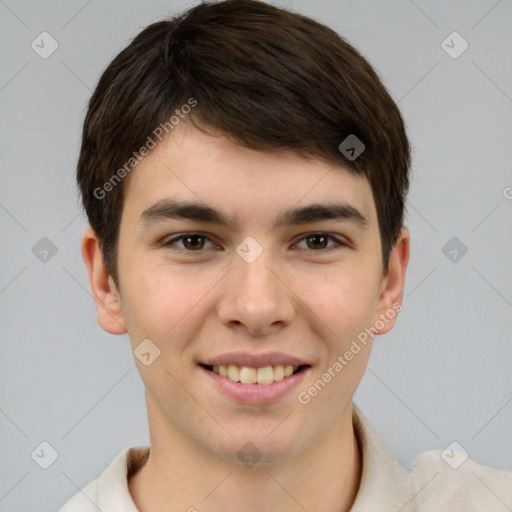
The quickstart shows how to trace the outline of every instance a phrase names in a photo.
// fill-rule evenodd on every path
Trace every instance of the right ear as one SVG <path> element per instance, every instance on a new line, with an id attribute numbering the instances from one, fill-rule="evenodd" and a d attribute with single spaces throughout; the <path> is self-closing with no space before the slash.
<path id="1" fill-rule="evenodd" d="M 82 238 L 81 249 L 82 255 L 87 269 L 91 291 L 94 299 L 97 313 L 98 324 L 106 331 L 112 334 L 125 334 L 127 330 L 121 307 L 121 299 L 113 280 L 107 271 L 101 251 L 99 242 L 93 229 L 89 227 L 85 232 Z"/>

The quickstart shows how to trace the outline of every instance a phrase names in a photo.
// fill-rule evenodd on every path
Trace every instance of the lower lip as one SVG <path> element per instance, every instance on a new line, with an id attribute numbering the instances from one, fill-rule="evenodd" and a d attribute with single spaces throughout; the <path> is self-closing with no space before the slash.
<path id="1" fill-rule="evenodd" d="M 221 391 L 241 403 L 253 405 L 258 405 L 271 403 L 276 401 L 287 395 L 302 382 L 306 375 L 309 371 L 311 367 L 307 367 L 296 373 L 279 381 L 274 382 L 268 385 L 236 383 L 227 378 L 213 372 L 199 365 L 199 368 L 214 384 Z"/>

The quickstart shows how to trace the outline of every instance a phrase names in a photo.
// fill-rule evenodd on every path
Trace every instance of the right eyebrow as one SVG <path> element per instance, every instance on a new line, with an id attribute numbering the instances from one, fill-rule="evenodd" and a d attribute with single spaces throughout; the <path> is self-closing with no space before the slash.
<path id="1" fill-rule="evenodd" d="M 240 224 L 235 215 L 229 215 L 200 202 L 166 199 L 162 199 L 141 213 L 139 222 L 143 224 L 150 224 L 169 219 L 185 219 L 200 222 L 217 224 L 236 231 Z M 280 214 L 274 224 L 273 228 L 289 225 L 298 225 L 312 223 L 329 219 L 339 221 L 348 221 L 354 223 L 362 228 L 368 228 L 368 219 L 354 206 L 347 203 L 337 203 L 323 204 L 315 203 L 309 205 L 293 208 Z"/>
<path id="2" fill-rule="evenodd" d="M 211 223 L 217 224 L 229 228 L 236 228 L 239 224 L 234 216 L 229 216 L 209 206 L 199 202 L 167 199 L 162 199 L 147 209 L 143 211 L 138 221 L 143 224 L 149 224 L 159 222 L 168 219 L 180 219 L 193 220 L 198 222 Z"/>

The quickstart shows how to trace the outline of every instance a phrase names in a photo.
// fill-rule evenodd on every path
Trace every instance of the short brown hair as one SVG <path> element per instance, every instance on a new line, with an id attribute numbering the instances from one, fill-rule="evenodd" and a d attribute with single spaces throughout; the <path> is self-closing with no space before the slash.
<path id="1" fill-rule="evenodd" d="M 409 183 L 410 148 L 401 114 L 370 64 L 349 44 L 331 29 L 307 17 L 255 0 L 226 0 L 214 3 L 204 2 L 175 17 L 149 25 L 115 58 L 102 75 L 90 101 L 83 129 L 82 144 L 78 163 L 77 178 L 88 220 L 98 237 L 107 269 L 117 285 L 116 250 L 123 203 L 124 180 L 112 183 L 113 176 L 119 169 L 118 178 L 123 178 L 135 162 L 132 155 L 147 142 L 149 135 L 179 108 L 194 99 L 195 107 L 189 116 L 194 125 L 203 129 L 212 127 L 244 146 L 258 150 L 287 149 L 342 165 L 367 179 L 371 187 L 379 221 L 383 266 L 387 268 L 390 251 L 397 240 L 403 221 L 404 205 Z M 355 135 L 366 147 L 354 161 L 340 151 L 339 144 L 351 135 Z"/>

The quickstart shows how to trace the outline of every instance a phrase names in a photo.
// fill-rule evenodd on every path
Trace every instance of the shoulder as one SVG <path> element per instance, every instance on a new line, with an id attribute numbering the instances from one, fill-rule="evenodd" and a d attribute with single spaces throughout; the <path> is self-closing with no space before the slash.
<path id="1" fill-rule="evenodd" d="M 58 512 L 98 512 L 97 503 L 97 490 L 98 478 L 88 484 L 70 499 Z"/>
<path id="2" fill-rule="evenodd" d="M 450 504 L 450 511 L 506 511 L 512 504 L 512 473 L 475 462 L 469 458 L 467 453 L 452 448 L 443 450 L 431 450 L 422 454 L 415 463 L 412 472 L 414 478 L 416 495 L 415 501 L 420 510 L 429 510 L 444 504 Z"/>
<path id="3" fill-rule="evenodd" d="M 454 443 L 444 450 L 431 450 L 424 453 L 418 458 L 412 469 L 406 469 L 402 464 L 389 450 L 362 412 L 354 404 L 353 417 L 354 429 L 362 451 L 363 467 L 360 488 L 352 510 L 356 512 L 365 512 L 372 510 L 395 512 L 399 509 L 403 512 L 512 512 L 512 473 L 480 464 L 470 458 L 460 445 Z"/>
<path id="4" fill-rule="evenodd" d="M 100 512 L 104 510 L 123 510 L 123 512 L 136 512 L 137 510 L 129 492 L 128 479 L 145 461 L 149 454 L 149 447 L 133 447 L 122 450 L 112 461 L 99 478 L 89 483 L 77 493 L 61 508 L 59 512 Z"/>

